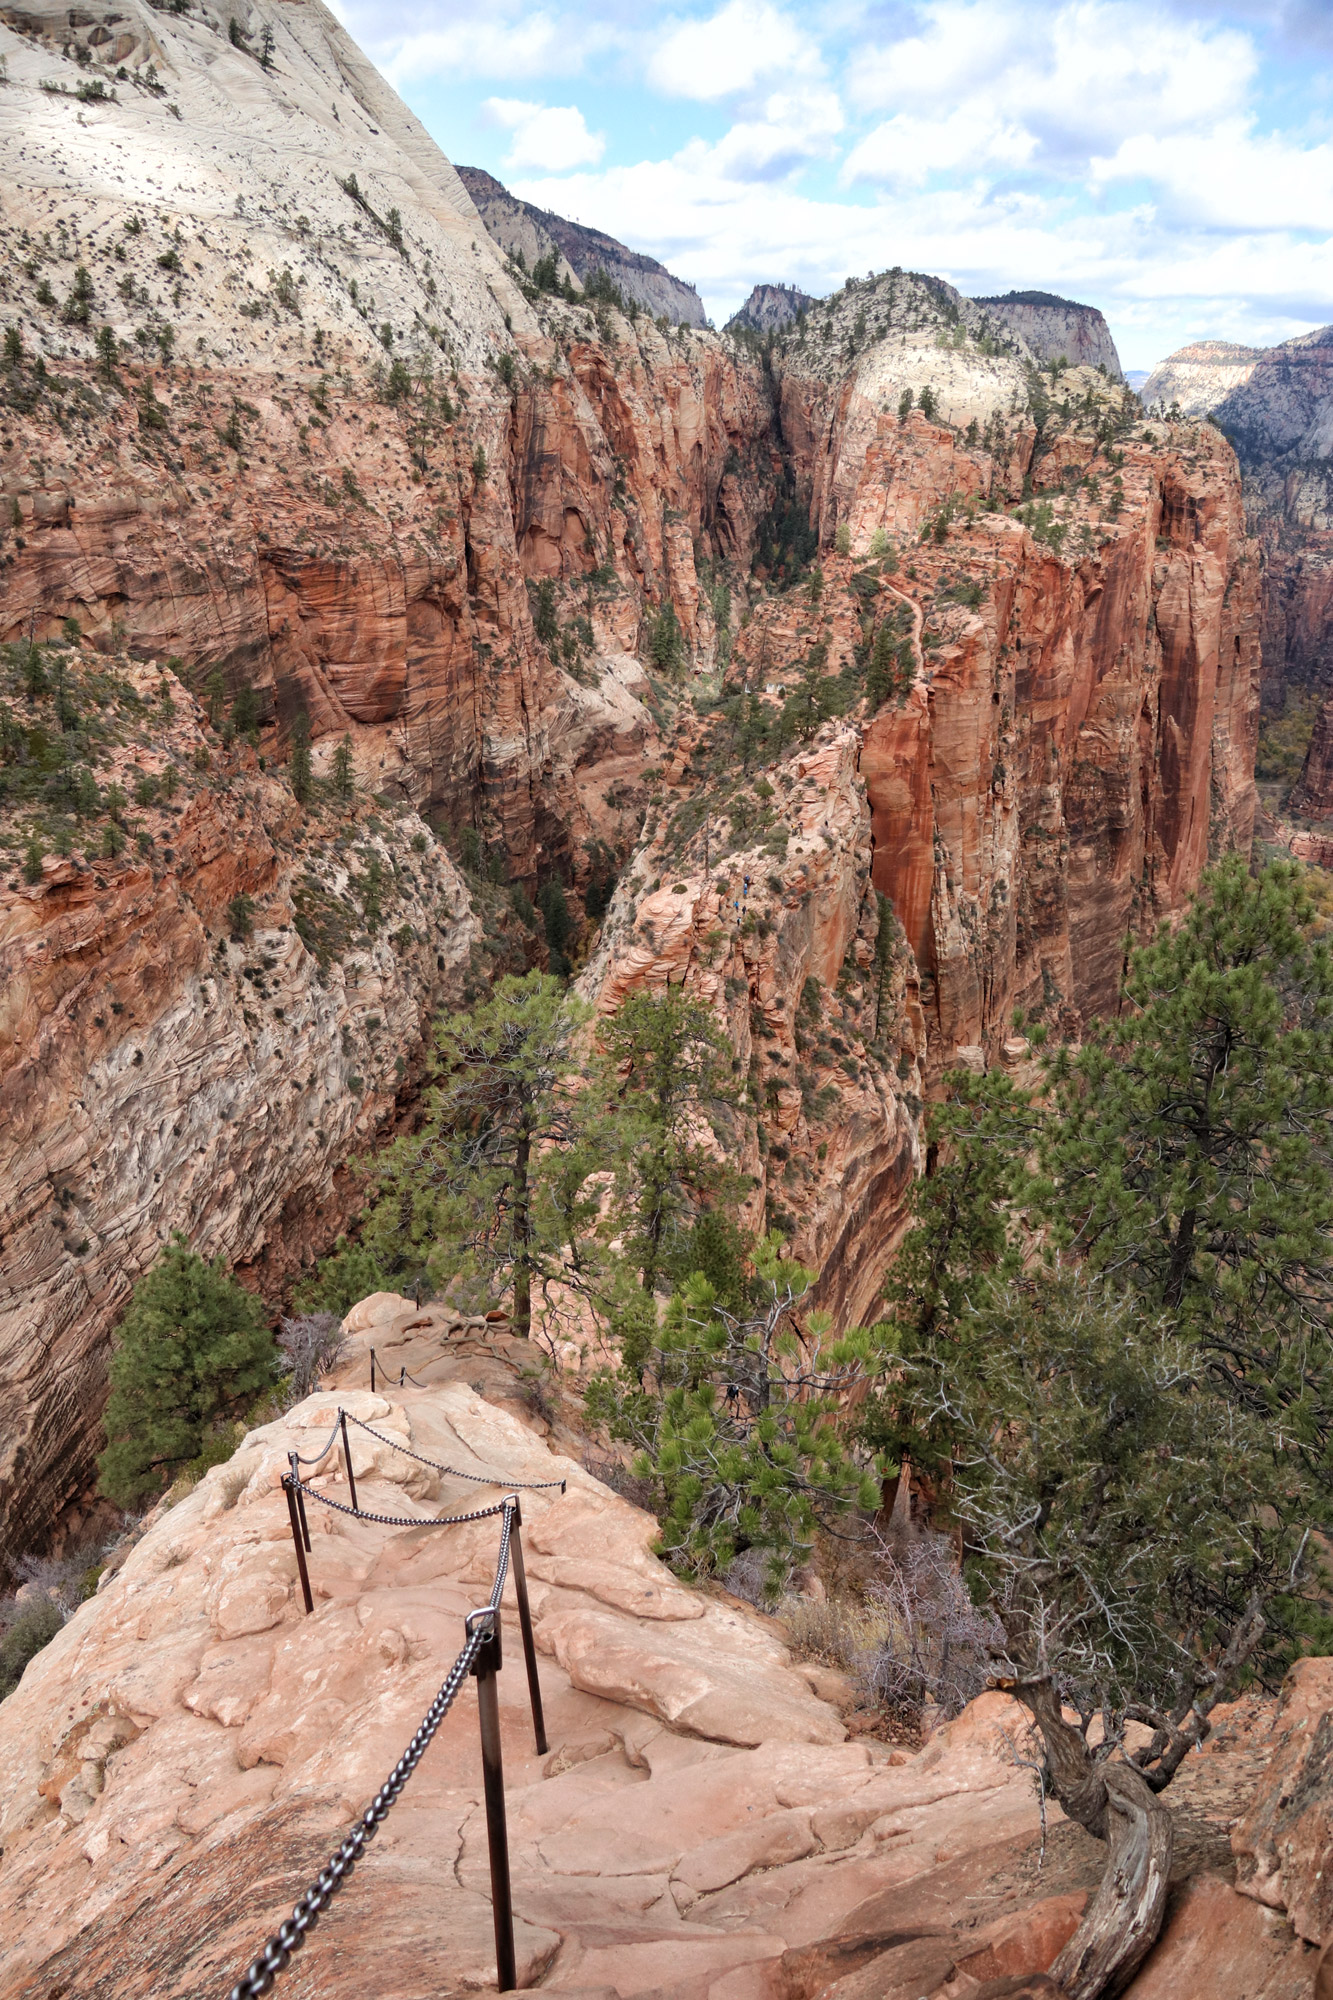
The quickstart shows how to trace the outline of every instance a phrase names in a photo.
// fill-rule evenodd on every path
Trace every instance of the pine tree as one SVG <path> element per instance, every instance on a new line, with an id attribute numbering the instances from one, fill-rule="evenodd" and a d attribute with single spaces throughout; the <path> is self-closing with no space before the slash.
<path id="1" fill-rule="evenodd" d="M 116 337 L 113 329 L 109 326 L 103 326 L 99 331 L 96 342 L 100 371 L 104 380 L 109 382 L 114 379 L 118 351 Z"/>
<path id="2" fill-rule="evenodd" d="M 312 794 L 313 783 L 310 744 L 310 724 L 308 714 L 302 709 L 294 719 L 289 764 L 289 777 L 293 794 L 299 804 L 306 806 Z"/>
<path id="3" fill-rule="evenodd" d="M 469 1012 L 446 1017 L 435 1032 L 440 1077 L 427 1094 L 427 1115 L 420 1131 L 399 1141 L 373 1165 L 377 1198 L 363 1231 L 363 1249 L 386 1271 L 408 1272 L 414 1282 L 472 1284 L 487 1305 L 510 1288 L 514 1332 L 530 1334 L 533 1286 L 546 1282 L 578 1286 L 578 1270 L 565 1259 L 571 1236 L 590 1230 L 597 1213 L 597 1188 L 590 1188 L 582 1205 L 568 1205 L 570 1154 L 577 1151 L 572 1184 L 582 1190 L 598 1163 L 596 1151 L 583 1150 L 584 1135 L 596 1114 L 596 1096 L 571 1086 L 573 1036 L 591 1012 L 549 974 L 502 977 L 488 1002 Z"/>
<path id="4" fill-rule="evenodd" d="M 349 732 L 343 738 L 335 751 L 332 764 L 332 782 L 335 793 L 341 800 L 348 801 L 353 797 L 355 787 L 352 739 Z"/>
<path id="5" fill-rule="evenodd" d="M 1205 1346 L 1239 1402 L 1297 1421 L 1318 1453 L 1333 1444 L 1333 1367 L 1328 1358 L 1333 1302 L 1333 960 L 1298 863 L 1273 862 L 1253 878 L 1238 855 L 1211 869 L 1184 921 L 1133 956 L 1122 1015 L 1090 1032 L 1079 1051 L 1060 1050 L 1049 1065 L 1054 1110 L 1040 1137 L 1040 1177 L 1026 1197 L 1054 1244 L 1115 1276 Z"/>
<path id="6" fill-rule="evenodd" d="M 660 1326 L 655 1311 L 643 1313 L 635 1337 L 624 1341 L 620 1369 L 598 1371 L 585 1396 L 590 1421 L 637 1450 L 634 1472 L 656 1488 L 663 1554 L 679 1572 L 698 1576 L 717 1575 L 744 1549 L 767 1553 L 766 1595 L 777 1599 L 794 1565 L 808 1557 L 816 1526 L 835 1521 L 855 1506 L 873 1507 L 878 1496 L 874 1474 L 849 1446 L 838 1418 L 840 1399 L 858 1377 L 869 1342 L 860 1329 L 832 1341 L 828 1316 L 807 1309 L 815 1273 L 782 1256 L 782 1237 L 773 1234 L 757 1244 L 741 1301 L 726 1301 L 702 1271 L 693 1273 L 674 1293 Z"/>
<path id="7" fill-rule="evenodd" d="M 732 1052 L 712 1011 L 675 987 L 660 995 L 634 993 L 601 1025 L 600 1042 L 614 1080 L 610 1087 L 627 1120 L 623 1128 L 625 1150 L 618 1164 L 614 1204 L 615 1227 L 624 1240 L 624 1254 L 639 1273 L 642 1289 L 650 1294 L 671 1257 L 677 1237 L 699 1207 L 735 1189 L 734 1176 L 726 1165 L 726 1145 L 715 1151 L 704 1143 L 704 1132 L 711 1126 L 715 1137 L 727 1134 L 735 1095 Z"/>
<path id="8" fill-rule="evenodd" d="M 210 1265 L 190 1250 L 184 1237 L 177 1234 L 154 1269 L 137 1283 L 130 1307 L 116 1334 L 110 1370 L 111 1393 L 104 1418 L 109 1443 L 98 1461 L 100 1490 L 116 1504 L 128 1507 L 160 1489 L 166 1475 L 199 1456 L 210 1436 L 275 1381 L 277 1355 L 262 1303 L 227 1274 L 220 1259 Z"/>

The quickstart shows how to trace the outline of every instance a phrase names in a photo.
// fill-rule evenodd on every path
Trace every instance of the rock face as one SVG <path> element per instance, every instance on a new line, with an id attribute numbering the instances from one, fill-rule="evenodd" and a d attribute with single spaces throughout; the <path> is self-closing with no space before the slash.
<path id="1" fill-rule="evenodd" d="M 743 328 L 762 335 L 789 324 L 801 312 L 817 306 L 821 302 L 793 286 L 761 284 L 754 287 L 744 304 L 727 324 L 727 332 Z"/>
<path id="2" fill-rule="evenodd" d="M 1016 1003 L 1069 1026 L 1114 1001 L 1120 936 L 1182 906 L 1209 851 L 1249 841 L 1257 599 L 1229 450 L 1216 432 L 1140 423 L 1105 377 L 1083 368 L 1033 397 L 1025 339 L 941 281 L 897 271 L 851 285 L 775 333 L 769 369 L 720 336 L 554 299 L 516 281 L 455 174 L 318 3 L 255 5 L 230 37 L 199 17 L 128 1 L 114 20 L 27 12 L 2 27 L 3 300 L 24 352 L 0 374 L 0 639 L 55 638 L 71 616 L 108 662 L 170 661 L 180 707 L 214 683 L 254 709 L 253 797 L 199 803 L 199 897 L 177 867 L 55 870 L 11 896 L 27 997 L 11 1007 L 3 1170 L 24 1287 L 0 1331 L 0 1376 L 18 1453 L 7 1476 L 24 1535 L 53 1509 L 93 1448 L 106 1329 L 142 1263 L 173 1226 L 231 1257 L 302 1255 L 344 1212 L 325 1192 L 331 1160 L 390 1113 L 399 1061 L 410 1079 L 437 984 L 472 955 L 456 885 L 408 860 L 400 836 L 416 819 L 468 840 L 490 879 L 534 889 L 558 874 L 581 921 L 583 888 L 623 876 L 590 981 L 599 1001 L 681 969 L 725 1014 L 751 1096 L 744 1144 L 763 1213 L 799 1240 L 840 1317 L 868 1311 L 903 1215 L 923 1098 L 954 1059 L 999 1060 Z M 402 918 L 421 941 L 336 1005 L 289 940 L 302 900 L 356 899 L 369 859 L 324 853 L 308 890 L 289 850 L 282 770 L 304 713 L 319 775 L 346 739 L 364 812 L 377 801 L 383 867 L 417 875 Z M 817 730 L 727 817 L 726 891 L 689 740 L 719 674 L 776 712 L 815 645 L 853 679 L 887 615 L 906 620 L 911 690 Z M 263 951 L 296 982 L 303 1036 L 211 1035 L 204 967 L 247 869 L 273 908 Z M 172 1112 L 123 1081 L 105 1101 L 124 1138 L 98 1171 L 101 1044 L 85 1032 L 101 988 L 72 981 L 64 925 L 76 906 L 80 963 L 124 965 L 138 1042 Z M 779 582 L 792 533 L 817 539 L 828 583 L 815 617 Z M 196 1157 L 176 1055 L 203 1047 L 201 1107 L 237 1106 Z M 306 1117 L 248 1117 L 300 1082 Z M 7 851 L 24 853 L 32 814 L 5 811 Z M 52 1202 L 93 1202 L 85 1222 L 55 1230 Z M 644 672 L 670 607 L 663 674 Z M 438 948 L 439 894 L 461 954 Z M 903 936 L 882 929 L 874 891 L 887 896 Z M 35 1331 L 56 1328 L 53 1367 Z"/>
<path id="3" fill-rule="evenodd" d="M 1121 377 L 1120 361 L 1107 323 L 1100 310 L 1040 291 L 1011 291 L 1003 295 L 981 298 L 974 301 L 1021 336 L 1029 349 L 1042 361 L 1063 359 L 1076 366 L 1104 367 L 1113 378 Z"/>
<path id="4" fill-rule="evenodd" d="M 1224 341 L 1203 341 L 1189 344 L 1161 361 L 1139 386 L 1140 399 L 1147 408 L 1166 410 L 1175 406 L 1186 417 L 1204 416 L 1218 407 L 1233 391 L 1244 388 L 1266 350 Z"/>
<path id="5" fill-rule="evenodd" d="M 521 251 L 529 270 L 540 259 L 554 253 L 581 285 L 598 269 L 603 270 L 623 294 L 655 317 L 665 315 L 672 323 L 703 327 L 707 317 L 695 287 L 677 278 L 655 259 L 627 248 L 613 237 L 521 200 L 483 169 L 463 166 L 456 170 L 492 238 L 511 256 Z"/>
<path id="6" fill-rule="evenodd" d="M 433 1528 L 432 1516 L 495 1503 L 516 1480 L 567 1482 L 522 1495 L 522 1526 L 549 1751 L 535 1754 L 511 1580 L 505 1593 L 500 1708 L 519 1985 L 560 1992 L 725 2000 L 737 1995 L 937 2000 L 1031 1990 L 1075 1926 L 1100 1867 L 1099 1848 L 1054 1812 L 1042 1871 L 1037 1800 L 1003 1733 L 1023 1728 L 1016 1704 L 987 1694 L 915 1752 L 847 1734 L 850 1690 L 838 1674 L 794 1661 L 775 1622 L 726 1597 L 682 1587 L 647 1551 L 656 1525 L 459 1378 L 477 1365 L 406 1301 L 381 1296 L 355 1309 L 355 1355 L 342 1377 L 246 1441 L 173 1508 L 159 1508 L 127 1557 L 33 1663 L 0 1713 L 0 1996 L 77 1992 L 82 2000 L 182 2000 L 236 1980 L 392 1769 L 462 1645 L 464 1616 L 489 1595 L 499 1523 Z M 475 1695 L 469 1680 L 384 1825 L 282 1981 L 296 1999 L 377 1991 L 388 1999 L 493 1988 L 496 1975 Z M 1137 2000 L 1295 2000 L 1305 1951 L 1219 1876 L 1191 1882 L 1130 1994 Z M 316 1457 L 341 1406 L 347 1410 L 360 1506 L 422 1525 L 359 1522 L 309 1497 L 314 1616 L 304 1615 L 281 1479 L 290 1449 Z M 436 1385 L 373 1397 L 365 1388 L 365 1345 L 403 1326 L 410 1372 Z M 1218 1761 L 1205 1752 L 1176 1783 L 1207 1818 L 1235 1810 L 1207 1781 Z M 346 1506 L 349 1491 L 338 1453 L 310 1471 L 315 1493 Z"/>
<path id="7" fill-rule="evenodd" d="M 1233 440 L 1244 463 L 1267 466 L 1276 461 L 1302 461 L 1327 458 L 1333 453 L 1333 327 L 1324 327 L 1264 351 L 1246 380 L 1216 406 L 1217 420 Z"/>
<path id="8" fill-rule="evenodd" d="M 837 724 L 749 784 L 710 788 L 709 820 L 664 799 L 603 924 L 599 949 L 580 983 L 602 1013 L 613 1012 L 630 992 L 683 987 L 720 1015 L 744 1086 L 733 1163 L 755 1179 L 748 1217 L 754 1227 L 782 1227 L 800 1257 L 821 1273 L 818 1300 L 846 1325 L 871 1312 L 889 1254 L 905 1225 L 907 1196 L 920 1164 L 918 1121 L 926 1048 L 914 962 L 901 948 L 883 973 L 874 967 L 879 918 L 871 880 L 871 818 L 858 768 L 862 731 Z M 751 627 L 752 651 L 765 644 Z"/>
<path id="9" fill-rule="evenodd" d="M 999 418 L 1021 379 L 1021 357 L 1001 353 L 948 295 L 898 281 L 844 295 L 822 341 L 788 342 L 777 363 L 784 435 L 802 442 L 824 548 L 844 529 L 853 557 L 825 568 L 849 589 L 860 564 L 859 604 L 906 607 L 918 660 L 912 691 L 865 721 L 862 761 L 875 835 L 874 883 L 891 898 L 920 968 L 931 1060 L 951 1061 L 956 1047 L 982 1045 L 997 1055 L 1014 1004 L 1074 1022 L 1114 1005 L 1124 928 L 1160 920 L 1188 898 L 1211 848 L 1250 845 L 1258 690 L 1258 552 L 1246 537 L 1235 458 L 1210 425 L 1156 426 L 1126 438 L 1118 472 L 1099 454 L 1092 408 L 1119 407 L 1119 393 L 1089 371 L 1074 379 L 1060 432 Z M 892 326 L 845 374 L 828 363 L 892 312 Z M 900 412 L 902 392 L 926 386 L 949 427 Z M 876 538 L 907 555 L 891 568 L 869 555 Z M 1041 503 L 1009 513 L 1026 475 Z"/>
<path id="10" fill-rule="evenodd" d="M 344 1162 L 388 1123 L 418 1070 L 417 1055 L 434 1008 L 460 993 L 481 929 L 453 863 L 412 811 L 308 817 L 248 749 L 223 758 L 188 692 L 153 668 L 129 669 L 121 750 L 101 775 L 129 798 L 145 776 L 173 775 L 172 797 L 133 814 L 147 850 L 94 859 L 46 857 L 39 882 L 0 882 L 0 1225 L 7 1281 L 0 1330 L 0 1507 L 9 1549 L 39 1540 L 55 1512 L 89 1483 L 105 1386 L 109 1330 L 172 1231 L 182 1229 L 202 1255 L 251 1264 L 271 1288 L 328 1242 L 347 1209 Z M 244 936 L 236 932 L 235 898 L 250 899 Z M 175 716 L 163 718 L 162 690 L 174 693 Z"/>

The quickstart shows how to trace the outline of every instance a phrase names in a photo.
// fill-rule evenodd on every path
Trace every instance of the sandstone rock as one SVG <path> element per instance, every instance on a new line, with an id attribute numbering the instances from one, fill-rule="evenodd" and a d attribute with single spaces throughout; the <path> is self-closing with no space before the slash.
<path id="1" fill-rule="evenodd" d="M 1072 365 L 1103 366 L 1113 378 L 1122 374 L 1118 353 L 1102 311 L 1046 293 L 1012 291 L 1005 295 L 975 298 L 974 303 L 985 308 L 992 317 L 1021 336 L 1028 348 L 1042 361 L 1063 359 Z"/>
<path id="2" fill-rule="evenodd" d="M 1289 1673 L 1271 1731 L 1272 1753 L 1264 1784 L 1244 1818 L 1232 1833 L 1232 1848 L 1237 1857 L 1237 1888 L 1241 1894 L 1287 1914 L 1298 1935 L 1313 1943 L 1325 1943 L 1333 1932 L 1333 1661 L 1310 1659 L 1299 1661 Z"/>
<path id="3" fill-rule="evenodd" d="M 1244 387 L 1266 350 L 1231 342 L 1210 340 L 1188 344 L 1157 364 L 1138 391 L 1144 407 L 1168 409 L 1174 404 L 1184 416 L 1204 416 L 1213 410 L 1234 391 Z"/>

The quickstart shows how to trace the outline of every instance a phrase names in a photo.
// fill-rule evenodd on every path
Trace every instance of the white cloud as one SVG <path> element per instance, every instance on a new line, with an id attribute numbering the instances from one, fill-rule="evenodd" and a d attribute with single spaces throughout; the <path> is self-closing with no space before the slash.
<path id="1" fill-rule="evenodd" d="M 1333 144 L 1299 147 L 1279 137 L 1256 137 L 1245 119 L 1230 119 L 1205 134 L 1161 137 L 1146 132 L 1124 140 L 1112 157 L 1092 161 L 1093 186 L 1128 180 L 1144 180 L 1155 186 L 1160 206 L 1177 218 L 1234 230 L 1333 230 Z"/>
<path id="2" fill-rule="evenodd" d="M 560 174 L 578 166 L 598 164 L 605 150 L 605 136 L 589 132 L 581 111 L 575 106 L 551 106 L 519 100 L 494 97 L 486 100 L 481 109 L 492 121 L 510 130 L 514 134 L 504 165 L 514 172 L 534 171 Z"/>
<path id="3" fill-rule="evenodd" d="M 1257 56 L 1250 38 L 1231 29 L 1172 19 L 1116 0 L 1075 0 L 1051 14 L 1033 7 L 974 0 L 933 0 L 924 32 L 858 56 L 848 70 L 847 92 L 861 110 L 895 110 L 926 123 L 934 110 L 948 121 L 974 121 L 981 129 L 1024 130 L 1033 138 L 1033 150 L 1069 160 L 1114 147 L 1132 135 L 1200 130 L 1242 108 L 1254 74 Z"/>
<path id="4" fill-rule="evenodd" d="M 708 102 L 748 92 L 770 78 L 790 79 L 820 74 L 823 66 L 816 43 L 789 16 L 764 0 L 731 0 L 707 21 L 686 21 L 674 26 L 653 54 L 648 65 L 649 85 L 667 95 Z"/>
<path id="5" fill-rule="evenodd" d="M 1019 124 L 961 108 L 940 121 L 903 113 L 879 125 L 853 149 L 844 166 L 843 181 L 869 180 L 920 186 L 931 173 L 954 170 L 1009 169 L 1027 165 L 1037 148 L 1036 138 Z"/>

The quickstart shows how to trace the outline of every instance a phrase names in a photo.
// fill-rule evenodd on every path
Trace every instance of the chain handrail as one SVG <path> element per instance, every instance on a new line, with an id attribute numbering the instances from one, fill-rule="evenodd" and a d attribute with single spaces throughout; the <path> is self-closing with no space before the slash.
<path id="1" fill-rule="evenodd" d="M 416 1527 L 442 1525 L 461 1525 L 492 1517 L 505 1511 L 507 1503 L 502 1501 L 483 1509 L 455 1516 L 390 1517 L 349 1506 L 321 1492 L 313 1486 L 297 1479 L 296 1490 L 304 1497 L 313 1498 L 328 1508 L 339 1511 L 353 1518 L 398 1527 Z"/>
<path id="2" fill-rule="evenodd" d="M 548 1490 L 558 1487 L 563 1494 L 568 1483 L 564 1479 L 545 1482 L 522 1482 L 500 1478 L 493 1475 L 474 1475 L 448 1465 L 429 1459 L 379 1432 L 348 1410 L 339 1414 L 391 1448 L 438 1472 L 473 1483 L 503 1485 L 508 1490 Z"/>
<path id="3" fill-rule="evenodd" d="M 483 1647 L 495 1641 L 498 1612 L 509 1567 L 511 1526 L 518 1502 L 507 1500 L 488 1512 L 504 1514 L 494 1583 L 488 1605 L 466 1619 L 464 1645 L 407 1748 L 371 1802 L 285 1920 L 229 1992 L 227 2000 L 254 2000 L 270 1991 L 349 1874 L 400 1795 L 453 1704 Z M 489 1615 L 489 1628 L 483 1631 L 473 1621 Z"/>

